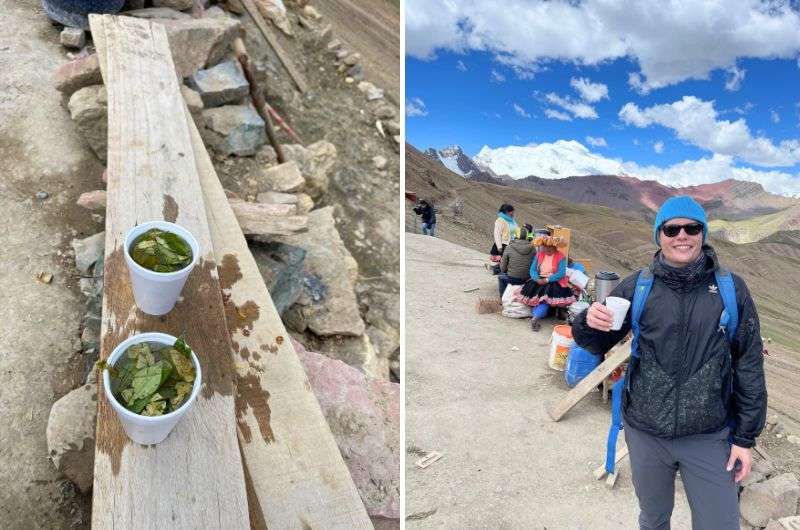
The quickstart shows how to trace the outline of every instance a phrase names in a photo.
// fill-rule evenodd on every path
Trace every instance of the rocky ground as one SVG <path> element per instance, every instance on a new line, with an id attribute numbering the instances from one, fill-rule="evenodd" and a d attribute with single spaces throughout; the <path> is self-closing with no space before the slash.
<path id="1" fill-rule="evenodd" d="M 183 9 L 149 8 L 135 15 L 158 19 L 167 29 L 177 70 L 187 79 L 183 95 L 204 139 L 272 295 L 291 333 L 315 354 L 298 345 L 316 392 L 368 509 L 378 523 L 395 527 L 399 512 L 399 418 L 398 401 L 399 349 L 399 154 L 396 104 L 383 98 L 383 90 L 366 81 L 358 52 L 336 40 L 336 28 L 305 2 L 287 3 L 288 9 L 275 11 L 277 2 L 258 0 L 258 6 L 310 87 L 304 95 L 296 92 L 279 63 L 235 1 L 202 9 L 185 2 L 155 2 Z M 0 147 L 5 171 L 0 183 L 3 260 L 0 281 L 10 301 L 3 312 L 7 324 L 0 334 L 0 365 L 5 405 L 0 422 L 0 484 L 0 508 L 5 528 L 89 528 L 95 393 L 91 366 L 97 357 L 102 279 L 106 97 L 89 34 L 51 24 L 36 1 L 0 2 L 0 24 L 22 29 L 0 46 Z M 268 146 L 263 121 L 248 103 L 249 86 L 230 54 L 232 40 L 243 25 L 247 32 L 246 42 L 268 101 L 302 139 L 302 147 L 283 130 L 277 131 L 289 162 L 278 165 L 274 149 Z M 342 399 L 343 388 L 360 397 L 357 403 Z"/>
<path id="2" fill-rule="evenodd" d="M 597 392 L 585 398 L 557 424 L 549 418 L 545 409 L 568 391 L 562 372 L 551 370 L 546 363 L 553 320 L 548 320 L 538 334 L 531 333 L 527 319 L 509 319 L 497 314 L 476 314 L 474 307 L 478 297 L 497 297 L 497 280 L 484 269 L 485 254 L 438 238 L 406 234 L 407 285 L 406 306 L 406 524 L 408 528 L 634 528 L 638 509 L 626 460 L 613 491 L 592 478 L 592 471 L 603 462 L 610 411 Z M 768 426 L 757 445 L 767 458 L 756 455 L 755 467 L 740 493 L 742 528 L 788 529 L 798 522 L 800 432 L 793 421 L 771 409 Z M 672 529 L 691 529 L 689 508 L 681 481 L 677 480 Z M 421 470 L 414 463 L 432 450 L 442 453 L 442 459 Z"/>

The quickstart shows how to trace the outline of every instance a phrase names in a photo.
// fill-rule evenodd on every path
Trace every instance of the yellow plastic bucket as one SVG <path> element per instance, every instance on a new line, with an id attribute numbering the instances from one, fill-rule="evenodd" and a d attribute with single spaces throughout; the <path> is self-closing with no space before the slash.
<path id="1" fill-rule="evenodd" d="M 565 370 L 568 356 L 570 349 L 574 343 L 571 326 L 567 325 L 556 325 L 553 330 L 550 352 L 548 363 L 549 367 L 555 370 L 561 371 Z"/>

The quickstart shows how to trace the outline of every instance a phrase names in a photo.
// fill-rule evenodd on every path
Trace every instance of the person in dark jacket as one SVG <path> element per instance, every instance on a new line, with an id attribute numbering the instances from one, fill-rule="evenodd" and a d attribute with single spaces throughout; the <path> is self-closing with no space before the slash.
<path id="1" fill-rule="evenodd" d="M 714 249 L 705 243 L 708 226 L 703 208 L 688 196 L 669 198 L 660 208 L 654 226 L 654 238 L 659 247 L 650 266 L 654 281 L 639 322 L 638 357 L 631 357 L 622 397 L 623 426 L 630 457 L 633 481 L 640 508 L 639 524 L 641 529 L 669 529 L 674 500 L 674 479 L 679 468 L 692 512 L 693 530 L 731 530 L 739 528 L 737 483 L 747 476 L 751 468 L 751 451 L 765 424 L 767 401 L 758 313 L 743 278 L 733 274 L 740 323 L 731 344 L 719 324 L 724 307 L 714 275 L 720 265 Z M 577 317 L 572 327 L 576 344 L 594 353 L 604 354 L 631 330 L 630 310 L 620 331 L 610 331 L 613 316 L 605 306 L 596 303 Z M 633 300 L 638 271 L 622 281 L 610 295 Z"/>
<path id="2" fill-rule="evenodd" d="M 519 237 L 510 243 L 503 254 L 500 265 L 501 272 L 498 278 L 499 289 L 501 298 L 504 293 L 507 285 L 521 285 L 527 282 L 531 276 L 529 272 L 532 261 L 536 255 L 535 249 L 531 243 L 527 238 L 528 234 L 526 227 L 522 227 L 519 231 Z"/>
<path id="3" fill-rule="evenodd" d="M 435 236 L 436 220 L 435 209 L 432 204 L 431 204 L 425 200 L 421 200 L 418 205 L 413 208 L 413 210 L 416 214 L 421 216 L 422 224 L 421 228 L 424 235 L 428 235 Z"/>

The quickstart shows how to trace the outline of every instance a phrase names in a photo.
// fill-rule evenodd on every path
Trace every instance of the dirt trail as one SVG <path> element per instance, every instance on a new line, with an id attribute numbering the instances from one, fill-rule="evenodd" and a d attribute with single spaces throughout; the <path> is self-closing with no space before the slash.
<path id="1" fill-rule="evenodd" d="M 591 473 L 603 461 L 610 411 L 596 392 L 582 401 L 559 424 L 550 421 L 545 407 L 563 396 L 568 389 L 561 373 L 548 368 L 546 355 L 552 320 L 537 335 L 530 332 L 528 320 L 515 320 L 496 315 L 477 315 L 473 309 L 477 297 L 497 296 L 496 279 L 483 269 L 484 254 L 442 240 L 406 233 L 406 504 L 407 528 L 504 528 L 614 529 L 635 527 L 638 509 L 626 460 L 614 490 L 607 490 L 602 482 L 593 480 Z M 689 529 L 691 515 L 679 480 L 672 529 Z M 423 471 L 414 465 L 420 451 L 440 451 L 445 457 Z M 476 287 L 480 290 L 467 294 L 462 290 Z"/>
<path id="2" fill-rule="evenodd" d="M 88 522 L 87 497 L 76 496 L 72 484 L 60 477 L 48 459 L 45 433 L 51 403 L 81 383 L 83 366 L 79 354 L 80 320 L 85 310 L 83 297 L 78 290 L 68 243 L 74 237 L 85 237 L 102 230 L 102 225 L 92 221 L 88 212 L 74 205 L 79 193 L 101 187 L 102 168 L 76 131 L 53 86 L 52 76 L 58 66 L 67 60 L 58 41 L 58 31 L 50 25 L 37 0 L 16 1 L 0 0 L 0 27 L 11 28 L 0 45 L 0 158 L 3 162 L 0 192 L 0 289 L 6 301 L 0 310 L 0 393 L 3 403 L 0 413 L 0 523 L 4 529 L 58 528 L 82 528 Z M 39 284 L 34 277 L 40 270 L 55 274 L 51 285 Z M 50 196 L 45 201 L 34 198 L 37 191 L 47 191 Z"/>
<path id="3" fill-rule="evenodd" d="M 386 91 L 396 105 L 399 101 L 400 60 L 399 9 L 395 4 L 386 0 L 337 0 L 314 4 L 321 14 L 329 18 L 333 26 L 335 37 L 340 39 L 348 49 L 361 53 L 367 79 Z"/>

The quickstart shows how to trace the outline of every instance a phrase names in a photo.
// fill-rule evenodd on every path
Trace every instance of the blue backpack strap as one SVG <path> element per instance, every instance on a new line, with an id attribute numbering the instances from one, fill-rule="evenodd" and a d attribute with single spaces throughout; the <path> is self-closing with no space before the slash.
<path id="1" fill-rule="evenodd" d="M 720 267 L 715 273 L 716 282 L 724 305 L 724 309 L 720 318 L 720 328 L 724 330 L 729 343 L 733 343 L 738 327 L 739 320 L 738 307 L 736 299 L 736 292 L 732 275 L 729 270 Z"/>
<path id="2" fill-rule="evenodd" d="M 639 321 L 644 309 L 645 303 L 653 286 L 653 276 L 648 267 L 641 270 L 637 278 L 632 304 L 631 315 L 631 326 L 633 334 L 631 345 L 631 357 L 638 357 Z M 616 382 L 612 388 L 612 418 L 607 441 L 606 471 L 610 474 L 614 474 L 616 451 L 616 443 L 619 432 L 622 428 L 622 395 L 625 383 L 629 376 L 627 370 L 625 376 Z"/>

